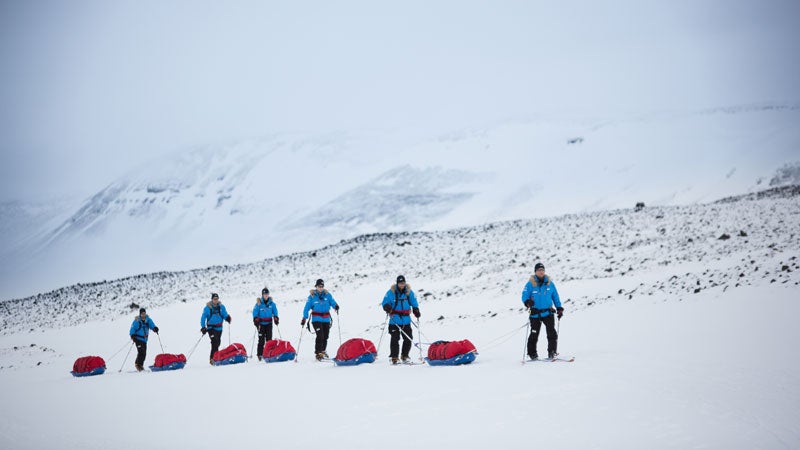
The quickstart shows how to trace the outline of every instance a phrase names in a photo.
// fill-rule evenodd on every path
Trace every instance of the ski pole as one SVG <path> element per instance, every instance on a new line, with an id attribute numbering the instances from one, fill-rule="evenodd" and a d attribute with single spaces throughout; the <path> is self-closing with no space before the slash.
<path id="1" fill-rule="evenodd" d="M 204 336 L 204 334 L 203 334 L 194 345 L 190 351 L 188 356 L 187 357 L 187 364 L 189 360 L 197 347 Z"/>
<path id="2" fill-rule="evenodd" d="M 276 322 L 275 326 L 277 331 L 278 331 L 279 339 L 282 339 L 282 336 L 278 325 Z"/>
<path id="3" fill-rule="evenodd" d="M 411 322 L 413 326 L 417 327 L 419 334 L 420 332 L 421 337 L 427 339 L 425 340 L 430 340 L 423 334 L 422 334 L 418 324 L 412 321 L 413 322 Z"/>
<path id="4" fill-rule="evenodd" d="M 119 370 L 118 373 L 121 373 L 122 370 L 132 349 L 134 344 L 132 341 L 131 344 L 124 360 L 123 361 L 122 365 Z"/>
<path id="5" fill-rule="evenodd" d="M 526 332 L 524 336 L 525 338 L 523 351 L 522 364 L 524 364 L 526 359 L 527 353 L 527 344 L 531 330 L 530 329 L 530 323 L 528 323 L 528 325 L 526 329 Z"/>
<path id="6" fill-rule="evenodd" d="M 381 329 L 381 331 L 378 348 L 377 349 L 378 354 L 380 354 L 380 349 L 383 337 L 385 333 L 386 324 L 387 324 L 389 318 L 389 314 L 387 312 L 385 321 Z"/>
<path id="7" fill-rule="evenodd" d="M 299 351 L 301 350 L 301 346 L 303 334 L 303 324 L 301 324 L 300 331 L 300 335 L 298 341 L 298 348 L 296 349 L 295 358 L 294 362 L 298 362 Z"/>
<path id="8" fill-rule="evenodd" d="M 108 362 L 110 361 L 123 350 L 127 347 L 128 343 L 128 342 L 126 339 L 126 343 L 110 357 L 105 361 Z"/>
<path id="9" fill-rule="evenodd" d="M 420 361 L 424 361 L 424 358 L 422 353 L 421 338 L 421 326 L 420 328 L 421 322 L 421 320 L 418 316 L 417 320 L 418 340 L 418 346 L 420 353 Z"/>
<path id="10" fill-rule="evenodd" d="M 160 335 L 157 333 L 156 332 L 159 342 L 159 343 L 161 347 L 162 353 L 165 353 L 162 342 L 161 343 Z"/>
<path id="11" fill-rule="evenodd" d="M 257 326 L 255 331 L 254 329 L 253 339 L 252 337 L 252 339 L 251 350 L 249 358 L 252 358 L 253 353 L 254 349 L 256 333 L 258 330 Z"/>
<path id="12" fill-rule="evenodd" d="M 557 331 L 556 338 L 558 339 L 560 336 L 560 318 L 558 318 L 557 325 Z M 556 355 L 558 354 L 557 352 Z"/>
<path id="13" fill-rule="evenodd" d="M 228 329 L 228 344 L 230 347 L 231 343 L 231 326 L 229 322 Z"/>
<path id="14" fill-rule="evenodd" d="M 338 310 L 336 311 L 337 317 L 337 323 L 339 342 L 339 346 L 341 347 L 342 342 L 341 335 L 340 320 Z"/>
<path id="15" fill-rule="evenodd" d="M 534 331 L 531 329 L 530 316 L 528 319 L 528 323 L 526 329 L 529 332 L 526 332 L 525 337 L 525 342 L 522 360 L 522 365 L 523 363 L 524 365 L 527 354 L 527 344 L 529 337 L 529 335 Z M 528 317 L 530 314 L 530 308 L 529 308 L 525 310 L 528 314 Z"/>

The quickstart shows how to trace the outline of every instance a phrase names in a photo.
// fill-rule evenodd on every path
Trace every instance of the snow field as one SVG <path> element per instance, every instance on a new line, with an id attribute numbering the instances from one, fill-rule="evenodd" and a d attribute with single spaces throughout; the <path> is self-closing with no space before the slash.
<path id="1" fill-rule="evenodd" d="M 529 448 L 532 441 L 549 448 L 794 448 L 800 441 L 798 423 L 800 391 L 796 382 L 797 362 L 787 356 L 787 345 L 800 337 L 792 319 L 800 312 L 795 289 L 775 285 L 722 292 L 720 288 L 672 302 L 650 301 L 612 302 L 565 316 L 561 324 L 560 352 L 577 355 L 574 363 L 520 364 L 526 331 L 520 330 L 501 343 L 485 344 L 525 323 L 524 313 L 471 324 L 440 325 L 422 320 L 423 333 L 432 340 L 470 338 L 481 352 L 473 365 L 457 367 L 389 366 L 387 336 L 377 363 L 348 368 L 313 362 L 313 337 L 304 336 L 298 363 L 251 363 L 213 368 L 205 362 L 209 346 L 205 337 L 183 371 L 135 374 L 131 356 L 120 374 L 121 354 L 109 361 L 106 375 L 75 380 L 67 371 L 80 350 L 92 348 L 108 355 L 119 348 L 127 333 L 127 320 L 79 325 L 70 329 L 3 338 L 3 344 L 33 339 L 77 353 L 57 358 L 58 364 L 0 371 L 4 407 L 1 437 L 3 448 L 138 448 L 144 438 L 149 447 L 254 448 L 267 443 L 280 448 L 310 448 L 322 442 L 333 448 L 401 448 L 413 445 L 428 448 L 501 446 L 507 448 Z M 200 335 L 180 328 L 200 317 L 196 305 L 177 304 L 151 313 L 161 329 L 167 352 L 187 352 Z M 347 321 L 382 323 L 382 315 L 367 308 L 349 308 L 342 298 L 343 339 L 357 335 L 378 341 L 378 334 L 358 332 Z M 247 308 L 242 301 L 229 304 L 234 320 L 232 338 L 250 348 L 252 333 L 242 322 Z M 280 331 L 296 345 L 299 325 L 286 320 Z M 147 364 L 161 351 L 154 334 L 150 341 Z M 755 301 L 763 302 L 772 313 L 766 316 L 752 307 Z M 329 353 L 339 345 L 335 327 L 329 343 Z M 367 292 L 348 298 L 353 304 Z M 517 298 L 493 298 L 514 304 Z M 285 307 L 282 318 L 294 315 Z M 569 291 L 569 282 L 559 289 Z"/>

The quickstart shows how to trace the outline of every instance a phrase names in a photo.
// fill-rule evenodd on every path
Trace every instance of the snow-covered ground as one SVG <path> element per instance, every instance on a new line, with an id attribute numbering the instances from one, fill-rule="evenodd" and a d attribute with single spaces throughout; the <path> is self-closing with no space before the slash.
<path id="1" fill-rule="evenodd" d="M 80 285 L 22 300 L 3 302 L 0 344 L 0 448 L 250 448 L 272 446 L 279 448 L 407 448 L 487 448 L 797 448 L 800 444 L 800 389 L 792 344 L 800 341 L 796 320 L 800 279 L 800 204 L 797 187 L 701 205 L 608 211 L 485 225 L 440 232 L 369 235 L 314 251 L 235 266 L 220 266 L 188 272 L 150 274 L 98 284 Z M 341 305 L 341 340 L 361 336 L 378 343 L 384 315 L 377 305 L 396 274 L 404 273 L 421 300 L 423 342 L 469 338 L 481 352 L 474 364 L 461 367 L 389 366 L 387 339 L 382 342 L 380 360 L 372 365 L 338 367 L 312 361 L 312 336 L 304 335 L 297 363 L 250 363 L 222 368 L 207 365 L 208 340 L 204 337 L 184 371 L 132 374 L 132 357 L 123 365 L 134 302 L 146 307 L 160 329 L 165 352 L 186 354 L 198 341 L 200 312 L 211 290 L 218 291 L 233 317 L 230 339 L 252 348 L 250 309 L 263 284 L 268 284 L 280 308 L 281 334 L 297 346 L 303 298 L 315 278 L 322 277 Z M 522 364 L 526 319 L 518 296 L 535 262 L 543 260 L 557 284 L 567 311 L 560 325 L 560 352 L 576 356 L 575 363 Z M 78 380 L 68 373 L 75 358 L 93 353 L 107 358 L 107 374 Z M 158 336 L 151 336 L 147 364 L 161 351 Z M 332 331 L 329 352 L 339 345 L 338 327 Z"/>

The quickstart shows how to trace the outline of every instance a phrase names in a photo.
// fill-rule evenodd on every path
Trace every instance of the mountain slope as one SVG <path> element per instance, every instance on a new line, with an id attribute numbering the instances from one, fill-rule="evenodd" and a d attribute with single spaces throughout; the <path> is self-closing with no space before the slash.
<path id="1" fill-rule="evenodd" d="M 629 207 L 640 201 L 653 206 L 688 204 L 761 189 L 771 183 L 792 183 L 800 136 L 796 126 L 800 109 L 790 105 L 762 105 L 686 113 L 656 114 L 615 119 L 541 119 L 510 122 L 412 142 L 403 133 L 319 136 L 285 135 L 250 140 L 227 146 L 197 149 L 140 169 L 99 192 L 66 220 L 1 260 L 0 269 L 5 299 L 83 281 L 114 278 L 136 273 L 256 260 L 286 252 L 315 248 L 364 233 L 383 231 L 439 230 L 500 220 L 554 216 L 567 213 Z"/>
<path id="2" fill-rule="evenodd" d="M 141 306 L 160 307 L 179 302 L 200 302 L 212 291 L 236 301 L 250 298 L 266 284 L 283 301 L 301 302 L 315 278 L 325 278 L 329 286 L 349 290 L 385 283 L 399 272 L 427 284 L 414 283 L 424 299 L 448 304 L 476 293 L 515 296 L 521 281 L 527 278 L 535 261 L 544 261 L 559 281 L 595 285 L 594 296 L 564 298 L 573 310 L 615 299 L 648 296 L 669 297 L 711 288 L 729 289 L 753 284 L 755 279 L 797 286 L 799 235 L 793 232 L 800 223 L 800 190 L 794 186 L 766 191 L 752 200 L 748 197 L 728 198 L 712 204 L 608 211 L 484 225 L 437 232 L 391 233 L 364 235 L 316 250 L 270 258 L 256 263 L 218 266 L 181 272 L 158 272 L 99 283 L 79 284 L 19 300 L 0 302 L 3 311 L 0 333 L 7 334 L 29 329 L 61 327 L 87 321 L 112 319 Z M 606 285 L 603 280 L 616 277 L 618 285 Z M 713 261 L 716 269 L 710 270 L 704 266 Z M 374 308 L 376 304 L 366 304 L 359 307 Z M 479 313 L 462 311 L 462 316 Z"/>

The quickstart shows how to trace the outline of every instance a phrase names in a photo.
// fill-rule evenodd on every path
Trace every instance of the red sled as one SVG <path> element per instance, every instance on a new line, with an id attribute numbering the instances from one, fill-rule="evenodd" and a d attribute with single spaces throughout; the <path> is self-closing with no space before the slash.
<path id="1" fill-rule="evenodd" d="M 76 377 L 83 377 L 103 374 L 106 369 L 105 361 L 100 356 L 86 356 L 78 358 L 74 363 L 71 374 Z"/>
<path id="2" fill-rule="evenodd" d="M 184 368 L 187 361 L 185 356 L 182 354 L 160 354 L 156 356 L 154 365 L 150 366 L 151 371 L 157 372 L 160 371 L 176 370 Z"/>
<path id="3" fill-rule="evenodd" d="M 475 358 L 477 351 L 474 345 L 468 340 L 462 340 L 460 341 L 438 341 L 431 344 L 428 350 L 428 356 L 426 360 L 429 365 L 458 365 L 471 363 Z"/>
<path id="4" fill-rule="evenodd" d="M 234 364 L 245 362 L 247 359 L 247 354 L 244 345 L 240 343 L 234 343 L 227 347 L 214 353 L 213 357 L 214 365 L 216 366 Z"/>
<path id="5" fill-rule="evenodd" d="M 364 363 L 370 363 L 374 362 L 377 355 L 377 351 L 374 343 L 366 339 L 358 338 L 354 338 L 346 341 L 340 346 L 334 359 L 334 363 L 339 366 L 343 366 L 356 365 Z"/>
<path id="6" fill-rule="evenodd" d="M 263 361 L 268 363 L 275 362 L 281 362 L 295 359 L 296 355 L 296 351 L 289 341 L 277 340 L 270 340 L 266 342 L 263 350 L 262 357 Z"/>

